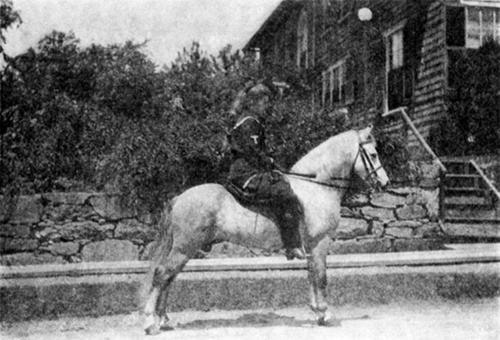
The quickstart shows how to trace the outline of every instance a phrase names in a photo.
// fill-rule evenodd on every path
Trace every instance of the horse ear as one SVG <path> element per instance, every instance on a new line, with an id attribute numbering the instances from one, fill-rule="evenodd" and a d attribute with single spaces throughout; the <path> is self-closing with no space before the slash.
<path id="1" fill-rule="evenodd" d="M 368 139 L 370 135 L 373 128 L 373 125 L 369 125 L 368 127 L 360 131 L 360 135 L 363 140 L 364 140 Z"/>

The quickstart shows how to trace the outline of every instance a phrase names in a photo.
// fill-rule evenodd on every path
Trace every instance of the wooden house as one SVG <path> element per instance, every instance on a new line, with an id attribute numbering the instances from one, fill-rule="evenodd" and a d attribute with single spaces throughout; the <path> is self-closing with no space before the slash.
<path id="1" fill-rule="evenodd" d="M 298 72 L 304 72 L 313 90 L 312 100 L 317 119 L 321 119 L 321 114 L 346 113 L 352 124 L 361 127 L 371 122 L 380 130 L 389 134 L 396 133 L 405 138 L 414 161 L 432 154 L 442 170 L 439 183 L 440 221 L 447 236 L 500 238 L 500 191 L 494 186 L 500 184 L 500 158 L 497 145 L 493 147 L 493 176 L 487 176 L 472 155 L 461 159 L 451 158 L 445 160 L 446 153 L 438 153 L 439 159 L 429 145 L 433 138 L 442 136 L 445 129 L 451 137 L 457 134 L 443 122 L 451 116 L 450 98 L 457 97 L 458 61 L 474 49 L 478 48 L 490 37 L 500 42 L 500 0 L 283 0 L 244 48 L 248 51 L 259 49 L 260 59 L 264 66 L 275 64 L 295 67 Z M 496 97 L 497 105 L 493 105 L 493 123 L 486 123 L 497 127 L 492 135 L 500 133 L 500 91 Z M 472 112 L 466 111 L 467 121 Z M 460 138 L 468 133 L 466 128 Z"/>
<path id="2" fill-rule="evenodd" d="M 309 73 L 314 92 L 313 100 L 327 114 L 333 114 L 340 109 L 348 115 L 354 125 L 373 123 L 388 131 L 402 131 L 407 137 L 410 147 L 416 147 L 415 152 L 425 154 L 413 133 L 408 133 L 408 125 L 396 118 L 382 118 L 383 113 L 401 107 L 406 107 L 406 112 L 416 128 L 425 140 L 429 140 L 432 131 L 447 113 L 447 95 L 453 88 L 453 67 L 455 59 L 462 51 L 479 47 L 488 35 L 500 42 L 500 0 L 283 0 L 246 46 L 246 50 L 259 49 L 262 64 L 284 64 Z"/>

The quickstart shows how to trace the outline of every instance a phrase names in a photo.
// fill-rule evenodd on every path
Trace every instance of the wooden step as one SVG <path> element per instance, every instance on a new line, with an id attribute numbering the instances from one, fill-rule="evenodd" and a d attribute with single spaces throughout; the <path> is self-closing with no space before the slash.
<path id="1" fill-rule="evenodd" d="M 500 231 L 500 218 L 497 218 L 493 216 L 491 217 L 476 217 L 478 218 L 472 217 L 446 217 L 444 220 L 445 223 L 466 224 L 490 224 L 494 226 L 496 225 L 499 229 Z"/>
<path id="2" fill-rule="evenodd" d="M 475 170 L 470 161 L 444 161 L 443 163 L 447 169 L 449 173 L 464 174 L 468 174 L 475 173 Z"/>
<path id="3" fill-rule="evenodd" d="M 444 204 L 449 207 L 454 206 L 491 206 L 492 204 L 491 200 L 490 199 L 486 197 L 470 196 L 453 196 L 451 197 L 445 197 Z"/>
<path id="4" fill-rule="evenodd" d="M 473 187 L 444 187 L 446 197 L 455 196 L 472 196 L 487 197 L 489 190 L 485 189 L 481 189 Z"/>
<path id="5" fill-rule="evenodd" d="M 462 218 L 483 219 L 494 219 L 497 217 L 496 213 L 494 209 L 488 209 L 484 207 L 471 207 L 464 206 L 460 207 L 455 207 L 449 208 L 444 210 L 445 218 Z"/>
<path id="6" fill-rule="evenodd" d="M 444 181 L 444 185 L 447 187 L 453 187 L 453 188 L 457 187 L 480 188 L 484 188 L 484 185 L 481 176 L 477 175 L 467 174 L 447 174 Z"/>
<path id="7" fill-rule="evenodd" d="M 456 222 L 452 223 L 448 222 L 443 223 L 442 227 L 444 234 L 453 239 L 495 239 L 500 239 L 500 225 L 498 221 L 494 221 L 490 223 L 478 223 L 470 222 L 464 223 Z"/>

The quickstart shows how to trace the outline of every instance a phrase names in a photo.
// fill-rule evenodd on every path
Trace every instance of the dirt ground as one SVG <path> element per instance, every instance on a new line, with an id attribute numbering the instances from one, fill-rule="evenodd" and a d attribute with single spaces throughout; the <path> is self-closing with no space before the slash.
<path id="1" fill-rule="evenodd" d="M 146 336 L 143 331 L 141 315 L 136 314 L 108 316 L 96 318 L 63 318 L 56 320 L 35 321 L 6 324 L 0 324 L 0 338 L 29 340 L 88 339 L 116 340 L 120 339 L 216 339 L 220 340 L 239 339 L 367 339 L 456 339 L 496 340 L 500 339 L 500 299 L 484 299 L 441 303 L 396 304 L 376 306 L 344 306 L 331 310 L 336 318 L 332 327 L 319 327 L 315 325 L 312 312 L 307 307 L 275 310 L 220 311 L 186 311 L 169 315 L 176 328 L 172 331 L 168 331 L 155 336 Z"/>

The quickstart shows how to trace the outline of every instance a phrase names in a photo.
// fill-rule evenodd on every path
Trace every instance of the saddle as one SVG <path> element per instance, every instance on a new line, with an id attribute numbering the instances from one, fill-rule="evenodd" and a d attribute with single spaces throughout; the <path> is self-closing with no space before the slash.
<path id="1" fill-rule="evenodd" d="M 225 182 L 224 186 L 229 193 L 241 204 L 245 206 L 267 206 L 273 203 L 277 200 L 272 197 L 263 197 L 254 193 L 249 192 L 242 189 L 230 182 Z"/>
<path id="2" fill-rule="evenodd" d="M 267 198 L 243 190 L 237 186 L 229 182 L 228 182 L 223 185 L 229 193 L 235 198 L 238 203 L 247 209 L 257 214 L 262 215 L 276 223 L 278 222 L 276 213 L 273 206 L 277 199 L 271 197 Z"/>

